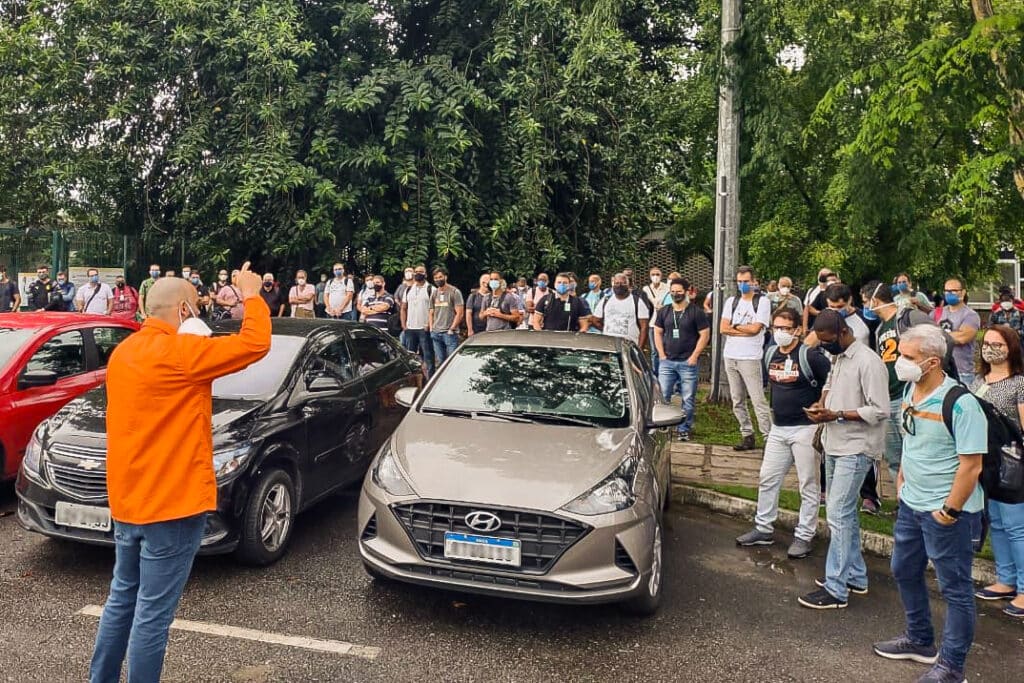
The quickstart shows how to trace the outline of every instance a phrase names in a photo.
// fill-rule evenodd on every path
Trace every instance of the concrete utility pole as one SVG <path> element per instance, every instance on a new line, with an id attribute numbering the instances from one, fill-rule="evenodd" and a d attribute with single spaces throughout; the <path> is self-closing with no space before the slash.
<path id="1" fill-rule="evenodd" d="M 733 280 L 738 264 L 738 242 L 740 213 L 739 200 L 739 134 L 740 130 L 739 91 L 736 56 L 731 47 L 739 35 L 741 20 L 741 0 L 722 0 L 721 34 L 722 66 L 720 74 L 715 228 L 712 339 L 712 364 L 710 401 L 726 401 L 730 397 L 722 356 L 724 339 L 719 330 L 725 300 L 734 291 Z"/>

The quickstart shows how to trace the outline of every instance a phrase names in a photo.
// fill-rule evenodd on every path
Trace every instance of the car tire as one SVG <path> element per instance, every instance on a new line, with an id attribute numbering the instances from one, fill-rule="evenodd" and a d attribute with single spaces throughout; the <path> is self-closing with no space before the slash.
<path id="1" fill-rule="evenodd" d="M 293 531 L 296 505 L 295 486 L 290 475 L 283 470 L 274 468 L 265 470 L 253 486 L 242 517 L 241 536 L 235 556 L 243 563 L 258 566 L 266 566 L 279 560 L 286 551 Z"/>
<path id="2" fill-rule="evenodd" d="M 646 617 L 654 615 L 659 609 L 662 597 L 664 580 L 664 537 L 660 520 L 655 520 L 655 527 L 654 546 L 652 550 L 652 571 L 650 576 L 642 582 L 643 593 L 642 594 L 623 603 L 623 607 L 627 612 L 637 616 Z"/>

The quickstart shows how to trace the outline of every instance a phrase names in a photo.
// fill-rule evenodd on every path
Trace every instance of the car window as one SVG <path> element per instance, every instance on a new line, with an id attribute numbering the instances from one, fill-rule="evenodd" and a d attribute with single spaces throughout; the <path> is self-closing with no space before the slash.
<path id="1" fill-rule="evenodd" d="M 300 337 L 273 335 L 270 350 L 262 359 L 240 371 L 215 379 L 212 388 L 212 395 L 219 398 L 253 399 L 258 398 L 268 398 L 276 394 L 294 366 L 296 359 L 306 344 L 306 338 Z"/>
<path id="2" fill-rule="evenodd" d="M 120 327 L 97 327 L 92 330 L 98 357 L 98 367 L 102 368 L 106 366 L 109 361 L 109 357 L 118 344 L 125 339 L 132 333 L 131 329 Z"/>
<path id="3" fill-rule="evenodd" d="M 37 350 L 29 360 L 26 366 L 26 371 L 48 371 L 55 372 L 58 378 L 68 377 L 85 372 L 84 343 L 83 336 L 80 331 L 74 330 L 57 335 L 46 341 L 41 348 Z"/>
<path id="4" fill-rule="evenodd" d="M 0 327 L 0 369 L 4 368 L 11 359 L 25 344 L 29 340 L 34 336 L 36 330 L 32 329 L 14 328 L 10 328 Z"/>
<path id="5" fill-rule="evenodd" d="M 342 337 L 333 337 L 316 351 L 313 367 L 313 373 L 327 372 L 343 381 L 348 381 L 354 378 L 351 359 L 346 340 Z"/>
<path id="6" fill-rule="evenodd" d="M 652 375 L 644 361 L 643 355 L 639 353 L 636 347 L 631 347 L 629 352 L 630 364 L 634 382 L 637 385 L 642 407 L 648 412 L 653 400 L 653 388 L 652 384 L 653 380 Z"/>
<path id="7" fill-rule="evenodd" d="M 354 365 L 358 376 L 364 376 L 385 365 L 397 357 L 397 351 L 376 331 L 361 329 L 350 330 Z"/>

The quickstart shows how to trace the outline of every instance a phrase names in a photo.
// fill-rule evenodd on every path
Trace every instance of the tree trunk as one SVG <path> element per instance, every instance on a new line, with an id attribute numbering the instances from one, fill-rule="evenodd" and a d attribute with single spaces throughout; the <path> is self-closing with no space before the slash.
<path id="1" fill-rule="evenodd" d="M 1008 123 L 1009 127 L 1009 141 L 1012 146 L 1018 147 L 1024 144 L 1024 91 L 1019 82 L 1014 79 L 1010 69 L 1008 56 L 1000 53 L 997 49 L 993 49 L 990 55 L 993 62 L 996 67 L 998 80 L 1008 95 L 1009 103 Z M 977 22 L 981 22 L 994 16 L 995 12 L 991 0 L 971 0 L 972 8 Z M 1024 162 L 1018 162 L 1014 170 L 1014 179 L 1016 188 L 1024 199 Z"/>

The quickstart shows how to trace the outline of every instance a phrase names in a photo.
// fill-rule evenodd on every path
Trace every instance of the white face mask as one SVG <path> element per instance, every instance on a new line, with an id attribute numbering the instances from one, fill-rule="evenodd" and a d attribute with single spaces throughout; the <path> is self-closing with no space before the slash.
<path id="1" fill-rule="evenodd" d="M 300 287 L 305 285 L 307 281 L 303 278 L 298 278 L 296 281 L 297 283 Z"/>
<path id="2" fill-rule="evenodd" d="M 790 345 L 797 339 L 792 333 L 780 330 L 773 331 L 773 337 L 775 344 L 782 348 L 788 347 Z"/>
<path id="3" fill-rule="evenodd" d="M 195 311 L 190 304 L 186 304 L 189 308 L 192 317 L 181 320 L 181 312 L 179 308 L 179 318 L 180 322 L 177 334 L 189 334 L 199 336 L 208 337 L 212 335 L 212 331 L 203 320 L 200 319 Z"/>
<path id="4" fill-rule="evenodd" d="M 1012 301 L 1000 301 L 1000 307 L 1005 311 L 1009 311 L 1013 309 L 1014 305 Z"/>
<path id="5" fill-rule="evenodd" d="M 658 285 L 661 281 L 661 276 L 657 275 L 650 275 L 650 280 L 653 285 Z"/>
<path id="6" fill-rule="evenodd" d="M 896 360 L 894 367 L 897 377 L 900 381 L 914 383 L 919 382 L 922 377 L 924 372 L 920 365 L 902 356 Z"/>
<path id="7" fill-rule="evenodd" d="M 790 287 L 786 286 L 781 286 L 783 287 L 779 287 L 778 292 L 781 296 L 788 296 L 791 290 Z"/>

